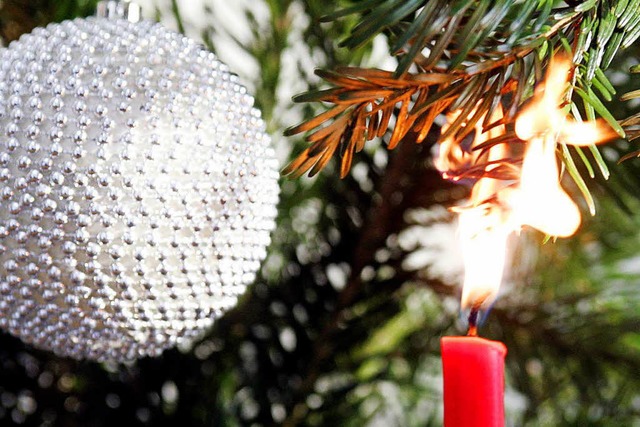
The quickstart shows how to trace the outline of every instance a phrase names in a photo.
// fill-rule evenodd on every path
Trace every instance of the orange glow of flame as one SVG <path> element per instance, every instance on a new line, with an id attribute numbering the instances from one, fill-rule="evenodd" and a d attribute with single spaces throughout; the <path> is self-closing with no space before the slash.
<path id="1" fill-rule="evenodd" d="M 559 237 L 569 237 L 575 233 L 581 222 L 581 215 L 578 207 L 561 186 L 556 154 L 557 140 L 567 144 L 583 146 L 602 142 L 615 136 L 615 132 L 603 121 L 578 122 L 568 117 L 566 112 L 562 107 L 569 81 L 572 64 L 567 57 L 554 58 L 550 65 L 544 84 L 539 86 L 530 103 L 521 111 L 516 120 L 515 129 L 517 136 L 528 143 L 523 162 L 519 190 L 508 194 L 511 199 L 507 202 L 513 209 L 513 220 L 516 226 L 528 225 L 550 236 Z"/>
<path id="2" fill-rule="evenodd" d="M 435 167 L 442 173 L 444 178 L 456 180 L 456 172 L 465 168 L 465 166 L 476 164 L 483 162 L 489 163 L 485 169 L 486 173 L 490 171 L 498 165 L 492 163 L 505 158 L 506 152 L 504 145 L 499 144 L 492 147 L 483 154 L 479 151 L 474 151 L 480 144 L 504 134 L 505 130 L 503 125 L 496 126 L 485 132 L 483 129 L 483 124 L 485 117 L 484 115 L 477 120 L 474 127 L 475 137 L 468 150 L 463 150 L 461 146 L 455 142 L 455 138 L 451 137 L 445 139 L 440 142 L 438 149 L 438 154 L 434 161 Z M 481 196 L 490 196 L 487 192 L 491 193 L 492 185 L 487 186 L 486 182 L 481 179 L 476 187 L 481 187 L 483 190 L 473 198 L 477 202 L 482 201 Z M 447 115 L 447 121 L 442 127 L 441 132 L 446 132 L 452 122 L 453 122 L 461 115 L 458 110 Z M 494 111 L 491 117 L 491 122 L 496 122 L 503 117 L 502 107 L 498 106 Z M 475 113 L 475 109 L 470 115 L 471 116 Z"/>
<path id="3" fill-rule="evenodd" d="M 519 189 L 508 194 L 508 204 L 512 206 L 512 220 L 515 227 L 528 225 L 550 236 L 559 237 L 569 237 L 575 233 L 581 222 L 581 215 L 578 207 L 560 185 L 557 161 L 555 153 L 556 143 L 552 138 L 546 137 L 544 138 L 534 138 L 529 142 L 523 163 Z"/>
<path id="4" fill-rule="evenodd" d="M 553 59 L 549 67 L 544 84 L 540 85 L 529 103 L 518 115 L 515 125 L 515 131 L 519 138 L 525 141 L 529 141 L 550 135 L 566 144 L 578 146 L 586 146 L 604 142 L 616 137 L 616 133 L 602 118 L 595 121 L 579 122 L 567 117 L 567 111 L 563 108 L 565 95 L 567 90 L 572 66 L 572 62 L 565 55 Z"/>
<path id="5" fill-rule="evenodd" d="M 511 233 L 519 231 L 524 225 L 528 225 L 550 236 L 567 237 L 575 233 L 581 222 L 580 210 L 560 184 L 560 174 L 556 153 L 558 141 L 566 144 L 584 146 L 602 142 L 615 137 L 615 132 L 603 121 L 579 122 L 567 117 L 568 108 L 563 108 L 572 66 L 570 59 L 562 58 L 552 60 L 544 83 L 538 87 L 530 102 L 517 116 L 515 126 L 517 136 L 527 143 L 520 178 L 514 185 L 486 176 L 477 180 L 472 190 L 468 206 L 459 210 L 459 229 L 465 274 L 461 304 L 463 308 L 487 308 L 494 301 L 499 289 L 505 264 L 507 241 Z M 455 177 L 469 165 L 485 164 L 484 172 L 490 172 L 507 154 L 504 144 L 495 145 L 481 155 L 472 150 L 465 151 L 450 138 L 441 142 L 439 154 L 434 163 L 445 177 Z M 485 120 L 479 119 L 476 126 L 476 136 L 471 147 L 476 147 L 486 141 L 505 133 L 504 126 L 496 126 L 487 132 L 482 132 L 481 123 Z M 490 121 L 495 122 L 502 118 L 502 111 L 497 109 Z M 458 112 L 447 116 L 449 122 L 456 120 Z M 443 132 L 447 129 L 446 123 Z"/>

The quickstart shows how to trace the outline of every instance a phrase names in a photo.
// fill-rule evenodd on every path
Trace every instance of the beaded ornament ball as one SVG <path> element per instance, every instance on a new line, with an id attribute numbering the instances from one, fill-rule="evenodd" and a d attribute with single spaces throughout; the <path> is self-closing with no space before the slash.
<path id="1" fill-rule="evenodd" d="M 193 41 L 158 24 L 144 21 L 135 23 L 122 19 L 86 18 L 39 28 L 0 51 L 0 264 L 0 327 L 34 346 L 77 359 L 124 361 L 159 353 L 181 341 L 193 339 L 209 327 L 218 315 L 231 307 L 255 277 L 274 228 L 278 195 L 278 166 L 260 115 L 247 91 L 215 56 Z"/>

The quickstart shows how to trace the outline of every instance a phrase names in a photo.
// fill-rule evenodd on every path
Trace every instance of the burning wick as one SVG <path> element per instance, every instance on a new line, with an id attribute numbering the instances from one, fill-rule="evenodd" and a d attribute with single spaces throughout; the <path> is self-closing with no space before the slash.
<path id="1" fill-rule="evenodd" d="M 474 306 L 471 310 L 468 316 L 468 329 L 467 336 L 478 337 L 478 330 L 477 326 L 478 322 L 478 318 L 480 311 L 479 306 Z"/>

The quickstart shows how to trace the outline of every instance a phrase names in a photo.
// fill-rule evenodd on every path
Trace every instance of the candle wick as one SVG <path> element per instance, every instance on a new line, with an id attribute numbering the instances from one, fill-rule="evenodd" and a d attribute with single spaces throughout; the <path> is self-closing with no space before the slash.
<path id="1" fill-rule="evenodd" d="M 469 314 L 468 319 L 468 325 L 469 323 L 468 329 L 467 336 L 478 336 L 477 324 L 478 322 L 479 308 L 477 307 L 472 307 Z"/>

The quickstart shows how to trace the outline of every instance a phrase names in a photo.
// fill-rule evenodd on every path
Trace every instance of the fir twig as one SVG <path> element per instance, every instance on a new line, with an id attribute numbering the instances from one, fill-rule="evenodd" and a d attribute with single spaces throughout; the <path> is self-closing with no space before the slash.
<path id="1" fill-rule="evenodd" d="M 490 113 L 501 104 L 507 115 L 499 124 L 509 124 L 544 75 L 543 69 L 557 50 L 568 50 L 572 55 L 575 67 L 572 93 L 588 116 L 601 116 L 623 137 L 627 128 L 617 122 L 600 99 L 609 101 L 616 92 L 603 73 L 619 49 L 627 46 L 639 36 L 640 8 L 634 6 L 636 0 L 593 0 L 582 2 L 574 8 L 553 8 L 554 1 L 524 2 L 513 1 L 423 0 L 368 0 L 326 16 L 325 21 L 360 13 L 362 19 L 341 45 L 354 49 L 384 31 L 390 39 L 391 52 L 400 58 L 396 72 L 345 67 L 334 71 L 318 71 L 318 75 L 333 86 L 329 89 L 302 94 L 294 99 L 298 102 L 320 102 L 334 105 L 329 110 L 306 122 L 288 129 L 286 135 L 304 133 L 311 145 L 283 170 L 284 175 L 299 176 L 307 172 L 312 176 L 320 171 L 336 152 L 341 156 L 341 177 L 348 172 L 355 153 L 363 149 L 366 142 L 385 135 L 390 126 L 387 147 L 392 150 L 410 131 L 416 136 L 416 142 L 423 142 L 437 115 L 457 111 L 459 115 L 441 138 L 452 138 L 459 144 L 473 129 L 473 125 L 484 116 L 483 129 L 488 130 Z M 580 156 L 589 170 L 594 170 L 589 161 L 595 160 L 600 170 L 606 171 L 606 165 L 595 149 L 590 149 L 594 154 L 591 158 Z M 635 121 L 636 117 L 627 119 L 626 125 Z M 624 98 L 637 96 L 632 92 Z M 590 199 L 587 189 L 585 199 Z"/>

